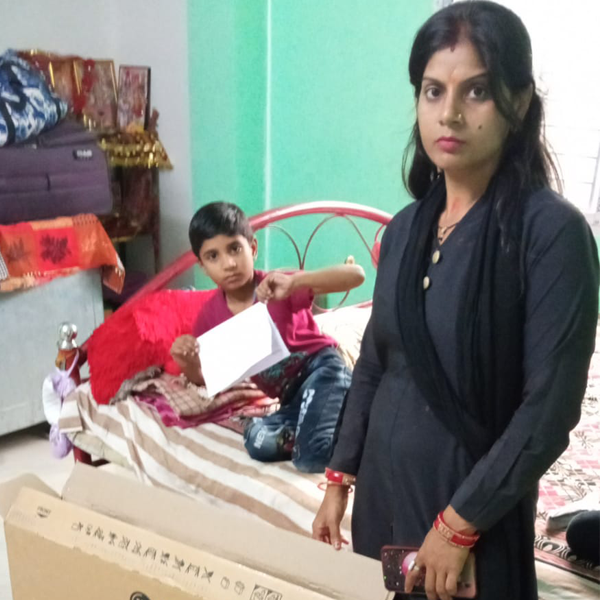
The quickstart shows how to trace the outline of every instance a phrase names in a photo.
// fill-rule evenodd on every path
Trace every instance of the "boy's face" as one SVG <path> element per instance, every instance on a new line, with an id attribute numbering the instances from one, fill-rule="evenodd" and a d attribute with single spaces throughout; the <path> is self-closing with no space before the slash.
<path id="1" fill-rule="evenodd" d="M 222 289 L 226 292 L 238 289 L 253 279 L 254 275 L 254 262 L 257 250 L 257 243 L 255 238 L 250 242 L 242 235 L 230 236 L 218 235 L 203 242 L 199 252 L 199 261 L 208 276 Z"/>

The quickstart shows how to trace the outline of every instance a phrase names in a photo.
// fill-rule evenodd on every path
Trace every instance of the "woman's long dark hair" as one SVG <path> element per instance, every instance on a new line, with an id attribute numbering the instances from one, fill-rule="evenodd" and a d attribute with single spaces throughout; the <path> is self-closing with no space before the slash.
<path id="1" fill-rule="evenodd" d="M 533 76 L 531 42 L 525 26 L 517 15 L 505 7 L 486 0 L 472 0 L 453 4 L 439 11 L 429 18 L 418 32 L 413 45 L 409 61 L 410 80 L 418 100 L 426 66 L 434 53 L 455 45 L 464 37 L 474 45 L 489 76 L 490 92 L 499 112 L 508 122 L 510 130 L 496 178 L 500 225 L 503 231 L 507 230 L 507 222 L 523 198 L 525 192 L 549 186 L 553 178 L 560 189 L 559 175 L 546 144 L 543 128 L 544 117 L 542 101 L 536 89 Z M 437 168 L 425 153 L 417 123 L 415 123 L 409 144 L 405 150 L 403 162 L 403 176 L 406 187 L 415 198 L 422 199 L 438 174 Z M 522 122 L 510 99 L 527 90 L 531 85 L 534 90 L 528 110 Z"/>

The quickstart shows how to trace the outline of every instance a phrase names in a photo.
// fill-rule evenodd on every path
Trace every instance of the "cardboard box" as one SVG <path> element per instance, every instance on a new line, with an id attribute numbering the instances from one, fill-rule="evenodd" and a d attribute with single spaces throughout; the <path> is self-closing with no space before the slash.
<path id="1" fill-rule="evenodd" d="M 5 519 L 5 530 L 14 600 L 189 600 L 194 599 L 217 600 L 383 600 L 393 597 L 384 590 L 380 563 L 348 552 L 336 552 L 326 545 L 295 534 L 277 529 L 265 523 L 209 506 L 165 490 L 153 488 L 78 463 L 60 498 L 35 477 L 27 476 L 0 486 L 0 513 Z"/>

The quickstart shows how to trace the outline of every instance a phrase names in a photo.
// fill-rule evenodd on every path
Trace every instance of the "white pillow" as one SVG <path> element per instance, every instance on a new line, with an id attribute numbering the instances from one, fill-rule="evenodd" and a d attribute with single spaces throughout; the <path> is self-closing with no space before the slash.
<path id="1" fill-rule="evenodd" d="M 349 368 L 353 368 L 359 355 L 363 334 L 371 315 L 371 307 L 350 307 L 345 307 L 315 315 L 315 319 L 322 333 L 328 335 L 337 341 L 339 345 L 338 349 Z"/>

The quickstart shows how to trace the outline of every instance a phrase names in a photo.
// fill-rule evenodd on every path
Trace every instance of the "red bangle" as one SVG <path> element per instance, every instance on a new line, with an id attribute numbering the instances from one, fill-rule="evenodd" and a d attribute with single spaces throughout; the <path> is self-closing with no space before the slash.
<path id="1" fill-rule="evenodd" d="M 469 548 L 473 547 L 479 538 L 479 534 L 470 535 L 462 533 L 456 531 L 446 524 L 443 516 L 443 512 L 440 512 L 437 517 L 433 525 L 434 528 L 449 544 L 460 547 Z"/>
<path id="2" fill-rule="evenodd" d="M 477 532 L 470 534 L 454 530 L 453 528 L 449 526 L 445 520 L 444 515 L 444 511 L 441 511 L 438 516 L 439 516 L 441 522 L 447 527 L 453 531 L 456 535 L 461 536 L 468 539 L 473 539 L 478 540 L 480 536 Z"/>
<path id="3" fill-rule="evenodd" d="M 354 485 L 356 481 L 356 477 L 345 473 L 326 468 L 325 473 L 326 480 L 331 483 L 341 485 L 350 486 Z"/>

